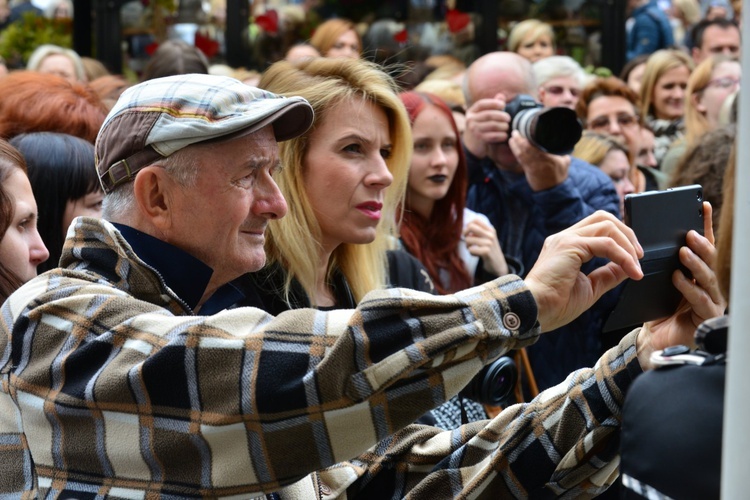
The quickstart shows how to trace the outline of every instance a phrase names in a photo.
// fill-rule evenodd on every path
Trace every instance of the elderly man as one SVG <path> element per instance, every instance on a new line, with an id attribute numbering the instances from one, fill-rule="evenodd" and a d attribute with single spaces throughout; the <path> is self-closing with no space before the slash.
<path id="1" fill-rule="evenodd" d="M 599 209 L 619 216 L 619 198 L 610 179 L 600 170 L 579 159 L 548 154 L 533 146 L 517 132 L 511 132 L 510 116 L 505 111 L 505 105 L 519 94 L 537 95 L 531 64 L 524 58 L 509 52 L 494 52 L 479 58 L 469 68 L 464 86 L 468 104 L 466 130 L 463 137 L 471 178 L 467 201 L 468 207 L 487 216 L 497 230 L 503 252 L 521 262 L 527 271 L 534 265 L 546 237 L 572 225 Z M 603 323 L 616 298 L 610 293 L 605 300 L 563 329 L 562 335 L 545 336 L 535 345 L 527 350 L 538 385 L 542 390 L 558 383 L 573 370 L 594 363 L 601 351 L 600 336 Z M 590 263 L 585 269 L 589 270 L 601 263 Z"/>
<path id="2" fill-rule="evenodd" d="M 253 308 L 224 309 L 238 299 L 231 281 L 264 265 L 264 231 L 269 221 L 283 216 L 287 207 L 271 175 L 279 167 L 276 143 L 302 133 L 311 124 L 312 110 L 302 98 L 285 99 L 222 76 L 186 75 L 148 81 L 125 91 L 104 123 L 96 144 L 97 166 L 106 195 L 105 220 L 79 218 L 71 225 L 60 267 L 27 283 L 4 303 L 0 328 L 0 495 L 81 497 L 233 496 L 245 498 L 277 490 L 282 498 L 334 497 L 374 487 L 395 491 L 436 492 L 438 497 L 483 489 L 509 491 L 540 489 L 590 491 L 601 489 L 614 472 L 612 449 L 603 445 L 616 423 L 624 392 L 653 349 L 662 347 L 682 331 L 673 320 L 631 334 L 594 369 L 576 373 L 571 392 L 560 386 L 526 409 L 519 408 L 454 436 L 423 426 L 405 427 L 422 413 L 455 394 L 486 363 L 506 350 L 529 344 L 541 331 L 566 323 L 622 279 L 642 277 L 636 258 L 642 253 L 631 231 L 610 215 L 601 213 L 553 238 L 525 282 L 512 276 L 451 296 L 440 297 L 407 290 L 384 290 L 371 293 L 353 311 L 294 310 L 275 317 Z M 612 260 L 608 266 L 585 277 L 578 269 L 595 254 Z M 457 476 L 447 469 L 468 467 Z"/>

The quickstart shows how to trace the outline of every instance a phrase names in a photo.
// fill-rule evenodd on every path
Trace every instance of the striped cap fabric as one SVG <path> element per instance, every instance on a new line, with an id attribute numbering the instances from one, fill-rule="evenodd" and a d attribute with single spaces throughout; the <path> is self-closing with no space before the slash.
<path id="1" fill-rule="evenodd" d="M 110 112 L 100 130 L 95 145 L 97 171 L 103 190 L 108 193 L 116 186 L 131 181 L 140 169 L 189 145 L 205 141 L 230 138 L 251 133 L 271 124 L 277 141 L 283 141 L 302 135 L 313 123 L 313 109 L 303 97 L 283 97 L 248 85 L 229 77 L 198 74 L 187 74 L 149 80 L 130 88 L 124 92 Z"/>

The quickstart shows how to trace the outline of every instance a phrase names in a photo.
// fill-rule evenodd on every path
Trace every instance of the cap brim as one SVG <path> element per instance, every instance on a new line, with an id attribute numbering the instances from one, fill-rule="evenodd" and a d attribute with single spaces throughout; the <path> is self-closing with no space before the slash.
<path id="1" fill-rule="evenodd" d="M 268 116 L 250 126 L 230 134 L 217 137 L 194 143 L 195 144 L 221 143 L 252 134 L 260 130 L 269 125 L 272 125 L 276 141 L 280 142 L 295 138 L 305 133 L 312 125 L 314 118 L 314 114 L 311 106 L 305 101 L 290 103 L 290 104 L 274 112 Z"/>

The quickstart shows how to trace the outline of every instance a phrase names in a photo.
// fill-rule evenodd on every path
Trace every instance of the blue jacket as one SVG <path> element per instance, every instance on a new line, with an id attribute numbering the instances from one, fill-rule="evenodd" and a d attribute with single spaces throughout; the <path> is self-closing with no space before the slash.
<path id="1" fill-rule="evenodd" d="M 651 0 L 650 2 L 633 10 L 631 17 L 635 20 L 627 35 L 627 50 L 626 59 L 629 60 L 641 54 L 650 54 L 657 50 L 674 46 L 673 32 L 667 16 L 658 6 L 656 0 Z"/>
<path id="2" fill-rule="evenodd" d="M 599 169 L 577 158 L 572 158 L 568 178 L 558 186 L 544 191 L 533 192 L 524 175 L 500 170 L 488 159 L 480 160 L 467 152 L 470 177 L 467 205 L 470 209 L 485 214 L 496 229 L 504 254 L 519 260 L 526 272 L 532 268 L 538 257 L 546 237 L 569 227 L 597 210 L 605 210 L 619 217 L 619 199 L 611 179 Z M 555 331 L 541 336 L 537 343 L 526 349 L 540 390 L 559 383 L 573 370 L 594 365 L 600 354 L 602 327 L 619 294 L 617 290 L 608 293 L 593 307 L 571 323 Z M 584 266 L 584 272 L 589 272 L 606 261 L 596 259 Z"/>

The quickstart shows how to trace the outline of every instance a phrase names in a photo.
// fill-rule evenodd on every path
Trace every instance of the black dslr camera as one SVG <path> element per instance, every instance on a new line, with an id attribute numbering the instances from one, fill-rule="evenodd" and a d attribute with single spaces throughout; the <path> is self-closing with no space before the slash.
<path id="1" fill-rule="evenodd" d="M 460 396 L 485 404 L 493 406 L 501 406 L 506 399 L 512 392 L 516 385 L 518 377 L 518 372 L 516 364 L 510 356 L 502 356 L 482 369 L 459 393 Z"/>
<path id="2" fill-rule="evenodd" d="M 516 130 L 533 145 L 537 148 L 545 152 L 557 155 L 563 155 L 570 154 L 581 137 L 582 133 L 582 127 L 575 112 L 569 108 L 561 107 L 544 108 L 542 104 L 536 102 L 533 97 L 525 94 L 520 94 L 506 104 L 505 111 L 511 116 L 511 129 Z"/>

